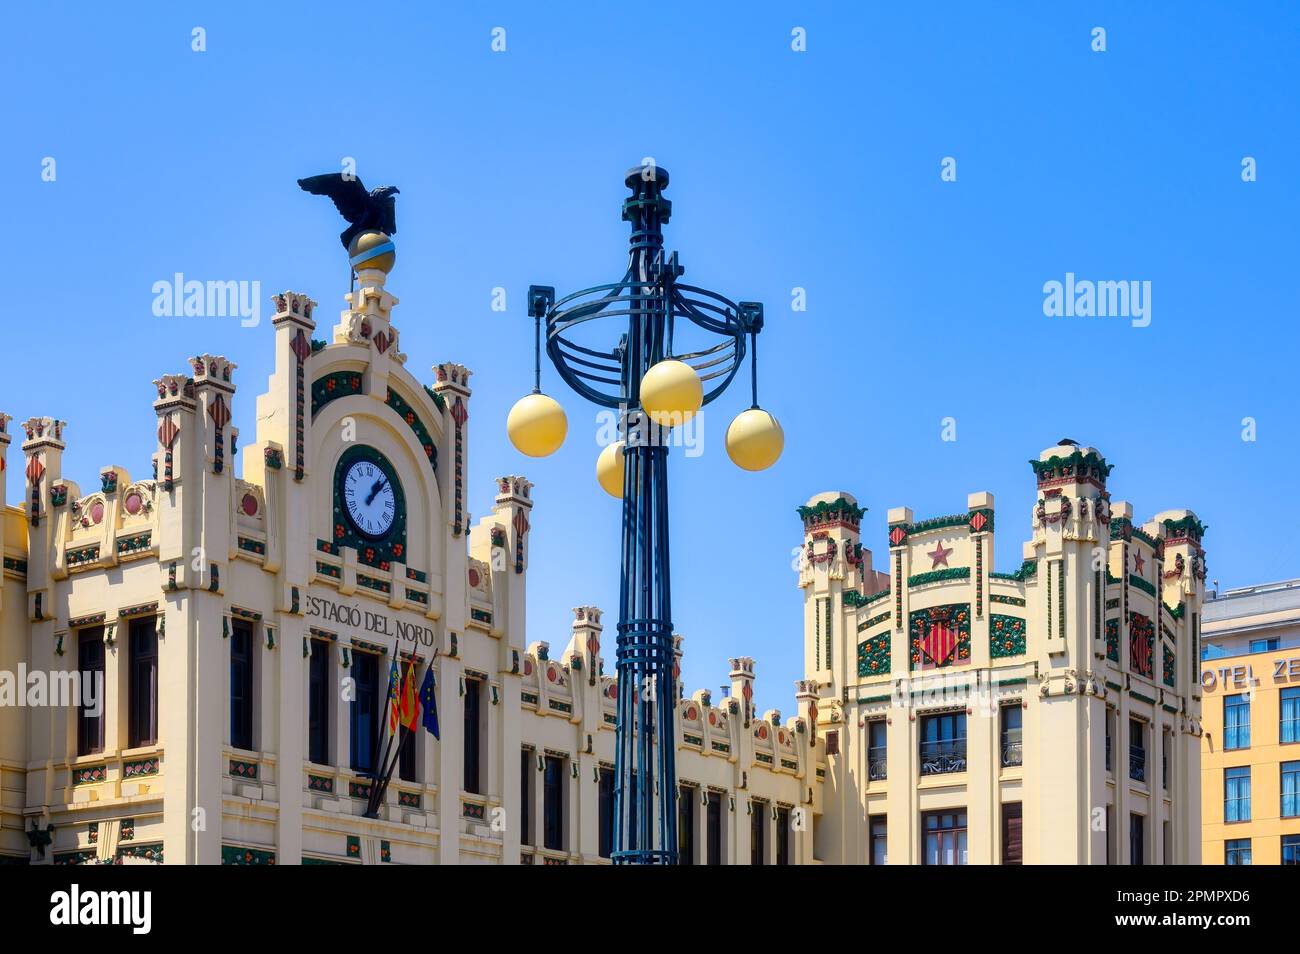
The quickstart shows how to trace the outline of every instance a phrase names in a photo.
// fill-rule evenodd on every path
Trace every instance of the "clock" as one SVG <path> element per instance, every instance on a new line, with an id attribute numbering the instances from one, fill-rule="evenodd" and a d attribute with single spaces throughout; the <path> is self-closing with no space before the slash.
<path id="1" fill-rule="evenodd" d="M 376 461 L 362 458 L 355 460 L 346 466 L 341 475 L 340 490 L 343 507 L 349 522 L 360 535 L 375 540 L 384 538 L 392 528 L 398 513 L 398 491 L 392 473 Z"/>

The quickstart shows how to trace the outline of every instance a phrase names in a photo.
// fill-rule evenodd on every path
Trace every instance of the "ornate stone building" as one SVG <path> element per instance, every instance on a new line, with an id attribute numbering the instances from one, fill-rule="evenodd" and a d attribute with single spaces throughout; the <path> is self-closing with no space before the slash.
<path id="1" fill-rule="evenodd" d="M 428 387 L 407 369 L 387 282 L 386 268 L 363 267 L 332 334 L 317 341 L 313 300 L 292 292 L 274 297 L 275 370 L 257 402 L 255 439 L 241 446 L 231 413 L 237 394 L 234 363 L 206 353 L 154 382 L 155 451 L 147 478 L 107 465 L 83 487 L 61 465 L 70 425 L 37 416 L 20 426 L 24 498 L 1 503 L 0 674 L 40 673 L 52 684 L 75 673 L 102 682 L 101 708 L 89 697 L 0 706 L 0 859 L 14 863 L 602 863 L 608 852 L 616 692 L 599 608 L 577 607 L 570 641 L 559 650 L 524 634 L 533 485 L 521 476 L 500 477 L 491 513 L 474 519 L 465 503 L 472 373 L 456 363 L 439 364 Z M 695 863 L 1196 862 L 1200 848 L 1197 627 L 1204 573 L 1200 523 L 1187 511 L 1167 511 L 1139 527 L 1129 505 L 1109 501 L 1107 464 L 1094 449 L 1058 445 L 1032 464 L 1040 489 L 1019 571 L 996 573 L 993 497 L 974 493 L 961 514 L 919 521 L 905 508 L 889 511 L 887 572 L 877 572 L 858 535 L 863 512 L 848 493 L 818 494 L 802 508 L 805 671 L 791 715 L 754 711 L 752 659 L 732 659 L 729 695 L 682 694 L 675 724 L 683 854 Z M 441 738 L 418 729 L 380 805 L 368 812 L 372 768 L 383 761 L 388 674 L 398 658 L 436 698 Z M 0 467 L 13 436 L 0 415 Z"/>

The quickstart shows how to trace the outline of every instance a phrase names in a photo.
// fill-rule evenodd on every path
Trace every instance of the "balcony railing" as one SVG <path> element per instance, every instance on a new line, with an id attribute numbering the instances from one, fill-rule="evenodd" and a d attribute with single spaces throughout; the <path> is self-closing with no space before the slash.
<path id="1" fill-rule="evenodd" d="M 1020 740 L 1005 740 L 1002 745 L 1001 754 L 1001 765 L 1004 767 L 1021 766 L 1023 763 L 1023 742 Z"/>
<path id="2" fill-rule="evenodd" d="M 887 749 L 883 747 L 871 747 L 868 752 L 868 769 L 869 781 L 887 780 Z"/>
<path id="3" fill-rule="evenodd" d="M 1142 782 L 1146 782 L 1146 751 L 1142 748 L 1130 746 L 1129 772 L 1130 778 L 1137 781 Z"/>
<path id="4" fill-rule="evenodd" d="M 920 748 L 920 772 L 921 776 L 965 772 L 967 767 L 966 746 L 966 739 L 961 739 L 937 742 L 922 742 Z"/>

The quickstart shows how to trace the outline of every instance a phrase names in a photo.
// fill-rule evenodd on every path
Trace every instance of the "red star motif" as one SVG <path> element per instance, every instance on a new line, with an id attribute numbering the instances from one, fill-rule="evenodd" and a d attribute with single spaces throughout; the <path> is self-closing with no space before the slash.
<path id="1" fill-rule="evenodd" d="M 1145 562 L 1141 554 L 1137 552 L 1134 553 L 1135 567 L 1135 572 L 1139 574 L 1143 572 Z"/>
<path id="2" fill-rule="evenodd" d="M 953 548 L 945 548 L 941 542 L 936 544 L 936 549 L 927 553 L 932 560 L 932 569 L 942 565 L 948 567 L 948 557 L 953 552 Z"/>

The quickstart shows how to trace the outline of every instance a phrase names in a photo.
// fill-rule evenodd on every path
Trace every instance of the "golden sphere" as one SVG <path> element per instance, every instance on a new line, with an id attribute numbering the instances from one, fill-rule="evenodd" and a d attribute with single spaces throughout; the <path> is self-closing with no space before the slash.
<path id="1" fill-rule="evenodd" d="M 599 455 L 596 464 L 596 475 L 601 487 L 613 497 L 621 499 L 623 495 L 624 471 L 624 450 L 625 442 L 620 440 L 606 446 Z"/>
<path id="2" fill-rule="evenodd" d="M 780 424 L 770 412 L 757 408 L 751 408 L 738 415 L 729 425 L 725 440 L 728 455 L 737 466 L 750 471 L 764 470 L 776 462 L 783 450 L 784 436 Z"/>
<path id="3" fill-rule="evenodd" d="M 699 376 L 693 368 L 681 361 L 671 359 L 658 362 L 646 372 L 641 381 L 640 392 L 641 403 L 647 414 L 656 424 L 665 427 L 676 426 L 690 420 L 701 408 L 703 400 L 703 387 Z"/>
<path id="4" fill-rule="evenodd" d="M 377 269 L 385 273 L 390 272 L 395 262 L 395 250 L 392 246 L 392 239 L 383 232 L 371 230 L 358 233 L 349 244 L 348 252 L 353 270 L 358 272 L 364 269 Z"/>
<path id="5" fill-rule="evenodd" d="M 517 450 L 530 457 L 546 457 L 559 449 L 567 436 L 567 417 L 561 405 L 551 397 L 540 393 L 532 393 L 519 400 L 510 410 L 507 421 L 508 436 Z"/>

